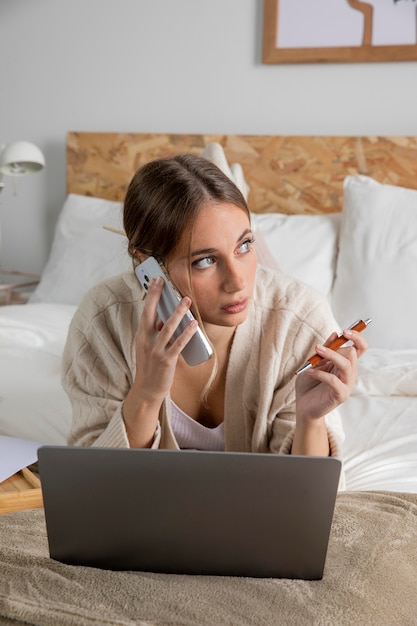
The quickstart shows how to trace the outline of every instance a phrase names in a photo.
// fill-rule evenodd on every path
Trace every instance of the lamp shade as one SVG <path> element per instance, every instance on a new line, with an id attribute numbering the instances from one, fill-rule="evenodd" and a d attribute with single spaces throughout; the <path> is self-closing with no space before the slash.
<path id="1" fill-rule="evenodd" d="M 18 141 L 6 145 L 0 155 L 0 173 L 11 176 L 22 176 L 40 171 L 45 165 L 45 161 L 44 156 L 40 149 L 34 144 L 26 141 Z"/>

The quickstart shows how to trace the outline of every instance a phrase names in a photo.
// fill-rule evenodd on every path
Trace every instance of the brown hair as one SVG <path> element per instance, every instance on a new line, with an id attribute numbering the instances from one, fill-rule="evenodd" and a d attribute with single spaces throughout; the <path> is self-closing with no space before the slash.
<path id="1" fill-rule="evenodd" d="M 153 255 L 165 262 L 173 252 L 184 234 L 190 234 L 197 215 L 202 206 L 210 202 L 218 203 L 225 202 L 233 204 L 241 208 L 250 216 L 249 209 L 243 196 L 234 183 L 212 162 L 202 157 L 190 154 L 159 159 L 148 163 L 137 170 L 129 186 L 125 197 L 123 218 L 125 231 L 128 239 L 128 251 L 136 264 L 135 251 Z"/>

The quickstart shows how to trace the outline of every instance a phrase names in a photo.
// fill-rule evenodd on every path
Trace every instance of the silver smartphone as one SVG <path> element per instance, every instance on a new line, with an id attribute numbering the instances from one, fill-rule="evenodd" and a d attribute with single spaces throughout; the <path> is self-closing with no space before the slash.
<path id="1" fill-rule="evenodd" d="M 136 275 L 143 288 L 147 291 L 151 280 L 161 276 L 164 281 L 164 286 L 157 309 L 158 315 L 164 324 L 176 309 L 181 299 L 181 296 L 172 283 L 166 273 L 154 257 L 151 256 L 135 268 Z M 199 326 L 196 332 L 182 351 L 182 356 L 189 365 L 196 365 L 209 359 L 213 353 L 212 349 Z M 195 319 L 191 312 L 187 311 L 173 335 L 175 338 L 179 336 L 190 322 Z"/>

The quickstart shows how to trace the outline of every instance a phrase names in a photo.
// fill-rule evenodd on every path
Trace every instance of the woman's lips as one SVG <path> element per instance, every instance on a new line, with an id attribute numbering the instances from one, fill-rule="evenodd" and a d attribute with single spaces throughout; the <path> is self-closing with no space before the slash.
<path id="1" fill-rule="evenodd" d="M 246 309 L 247 306 L 250 298 L 246 298 L 226 305 L 222 307 L 222 311 L 223 310 L 227 313 L 234 314 L 239 313 Z"/>

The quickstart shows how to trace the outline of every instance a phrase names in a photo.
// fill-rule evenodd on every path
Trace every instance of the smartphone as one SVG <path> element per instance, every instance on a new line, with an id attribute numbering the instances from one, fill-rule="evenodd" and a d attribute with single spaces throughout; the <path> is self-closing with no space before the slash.
<path id="1" fill-rule="evenodd" d="M 166 273 L 155 258 L 151 256 L 135 268 L 136 275 L 143 288 L 147 291 L 151 280 L 161 276 L 164 281 L 164 287 L 157 308 L 158 315 L 164 324 L 169 317 L 173 314 L 182 298 L 170 280 Z M 213 352 L 211 347 L 200 327 L 196 331 L 182 351 L 182 356 L 189 365 L 196 365 L 207 360 L 212 356 Z M 195 319 L 190 310 L 188 310 L 174 333 L 174 338 L 178 337 L 190 322 Z"/>

